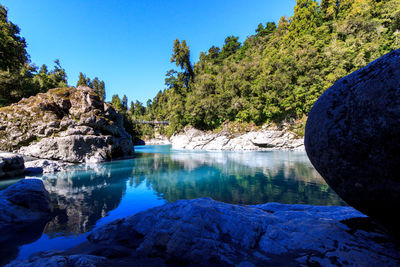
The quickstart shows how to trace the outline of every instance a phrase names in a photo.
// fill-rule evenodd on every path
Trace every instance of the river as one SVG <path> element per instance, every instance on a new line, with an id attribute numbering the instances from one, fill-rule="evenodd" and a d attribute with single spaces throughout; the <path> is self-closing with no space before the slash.
<path id="1" fill-rule="evenodd" d="M 346 205 L 329 187 L 313 167 L 304 152 L 275 151 L 271 152 L 235 152 L 172 150 L 170 146 L 137 146 L 136 151 L 136 158 L 94 165 L 79 165 L 67 172 L 41 176 L 47 189 L 50 193 L 54 218 L 38 233 L 31 238 L 23 237 L 28 241 L 24 244 L 18 243 L 0 251 L 3 263 L 15 259 L 24 259 L 37 252 L 48 250 L 64 250 L 85 241 L 87 233 L 97 227 L 113 220 L 134 214 L 143 210 L 176 200 L 209 197 L 222 202 L 238 204 L 256 204 L 274 202 L 292 204 L 333 205 Z M 18 180 L 11 180 L 0 183 L 1 190 Z"/>

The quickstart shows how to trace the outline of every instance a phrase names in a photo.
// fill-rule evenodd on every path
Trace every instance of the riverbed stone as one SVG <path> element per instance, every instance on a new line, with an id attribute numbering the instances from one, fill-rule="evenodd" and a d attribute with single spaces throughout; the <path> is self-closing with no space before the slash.
<path id="1" fill-rule="evenodd" d="M 12 153 L 0 152 L 0 178 L 8 177 L 12 177 L 16 176 L 23 175 L 25 170 L 24 164 L 24 160 L 22 156 L 18 155 Z"/>
<path id="2" fill-rule="evenodd" d="M 400 217 L 395 215 L 396 211 L 400 209 L 400 89 L 400 50 L 396 50 L 378 59 L 367 66 L 341 79 L 323 94 L 314 105 L 309 115 L 305 131 L 305 145 L 307 153 L 313 165 L 331 187 L 350 205 L 377 220 L 393 231 L 399 233 Z"/>

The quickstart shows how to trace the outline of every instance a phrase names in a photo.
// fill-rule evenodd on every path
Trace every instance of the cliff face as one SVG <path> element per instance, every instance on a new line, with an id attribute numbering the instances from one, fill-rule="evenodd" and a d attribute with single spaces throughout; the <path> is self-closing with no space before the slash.
<path id="1" fill-rule="evenodd" d="M 91 89 L 87 87 L 80 87 L 76 88 L 56 88 L 21 101 L 8 107 L 0 108 L 0 150 L 17 152 L 21 154 L 40 158 L 60 160 L 71 162 L 98 162 L 120 157 L 127 157 L 132 156 L 134 151 L 131 137 L 125 130 L 123 126 L 123 117 L 112 108 L 109 104 L 101 102 L 97 94 Z"/>

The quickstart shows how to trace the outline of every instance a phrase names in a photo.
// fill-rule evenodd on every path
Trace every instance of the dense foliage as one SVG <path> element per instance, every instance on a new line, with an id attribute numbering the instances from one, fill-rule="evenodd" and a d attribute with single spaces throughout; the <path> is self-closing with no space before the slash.
<path id="1" fill-rule="evenodd" d="M 400 0 L 298 0 L 291 18 L 282 17 L 278 23 L 270 22 L 258 25 L 254 34 L 241 43 L 238 37 L 228 35 L 222 48 L 213 46 L 206 52 L 201 53 L 198 61 L 194 65 L 191 60 L 189 47 L 185 40 L 174 40 L 171 62 L 176 64 L 176 68 L 167 72 L 165 80 L 166 88 L 144 105 L 138 101 L 129 103 L 125 95 L 121 100 L 117 94 L 112 97 L 112 102 L 125 116 L 127 129 L 134 135 L 151 135 L 155 132 L 150 125 L 141 125 L 134 123 L 143 120 L 169 121 L 169 126 L 165 128 L 161 127 L 160 132 L 170 135 L 188 124 L 200 129 L 211 130 L 220 127 L 224 122 L 261 124 L 289 120 L 302 125 L 310 109 L 319 96 L 337 80 L 400 46 Z M 55 61 L 54 69 L 49 71 L 46 65 L 38 68 L 30 62 L 25 40 L 20 34 L 19 27 L 8 20 L 6 8 L 0 5 L 0 106 L 15 102 L 22 98 L 46 91 L 51 88 L 67 86 L 67 76 L 59 61 Z M 78 84 L 92 87 L 104 101 L 105 95 L 105 84 L 97 78 L 91 79 L 80 73 Z"/>
<path id="2" fill-rule="evenodd" d="M 17 101 L 24 97 L 30 96 L 40 92 L 44 92 L 51 88 L 58 87 L 63 87 L 67 86 L 67 77 L 65 71 L 61 66 L 59 60 L 55 60 L 55 65 L 53 70 L 49 71 L 45 64 L 40 69 L 30 63 L 29 56 L 26 50 L 26 42 L 24 38 L 20 36 L 20 31 L 19 27 L 8 20 L 8 14 L 7 10 L 4 6 L 0 5 L 0 106 L 6 105 Z"/>
<path id="3" fill-rule="evenodd" d="M 367 65 L 371 61 L 395 49 L 400 47 L 400 0 L 322 0 L 320 4 L 313 0 L 298 0 L 292 18 L 282 17 L 277 25 L 272 22 L 257 25 L 256 34 L 249 37 L 241 44 L 236 36 L 227 37 L 222 48 L 212 46 L 206 53 L 202 52 L 198 62 L 192 64 L 190 60 L 190 50 L 185 41 L 175 40 L 171 62 L 176 63 L 177 69 L 168 71 L 166 78 L 166 89 L 158 93 L 142 112 L 133 112 L 134 120 L 142 119 L 153 120 L 169 120 L 170 124 L 166 130 L 169 135 L 188 124 L 201 129 L 215 129 L 226 121 L 262 124 L 269 122 L 278 122 L 289 119 L 303 122 L 313 104 L 324 91 L 340 78 Z"/>
<path id="4" fill-rule="evenodd" d="M 41 92 L 45 92 L 52 88 L 61 87 L 67 87 L 67 76 L 65 71 L 62 67 L 59 60 L 55 60 L 53 69 L 49 71 L 47 66 L 43 65 L 39 68 L 30 62 L 29 56 L 26 50 L 26 42 L 24 38 L 20 36 L 20 30 L 18 26 L 8 20 L 8 13 L 6 8 L 0 4 L 0 107 L 16 102 L 25 97 L 31 96 Z M 105 86 L 103 81 L 100 81 L 97 77 L 91 81 L 88 77 L 83 84 L 93 88 L 100 96 L 104 101 L 105 95 Z"/>

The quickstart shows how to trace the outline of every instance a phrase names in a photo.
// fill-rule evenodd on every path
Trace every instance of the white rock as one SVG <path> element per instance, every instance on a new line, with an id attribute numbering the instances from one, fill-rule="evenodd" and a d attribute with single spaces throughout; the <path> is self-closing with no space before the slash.
<path id="1" fill-rule="evenodd" d="M 263 128 L 259 131 L 254 131 L 242 134 L 233 135 L 227 132 L 221 132 L 217 133 L 209 132 L 205 132 L 189 127 L 183 130 L 183 132 L 173 135 L 170 139 L 173 149 L 184 149 L 207 150 L 261 150 L 304 150 L 304 143 L 302 138 L 296 138 L 294 134 L 285 129 L 280 130 L 276 127 Z"/>

